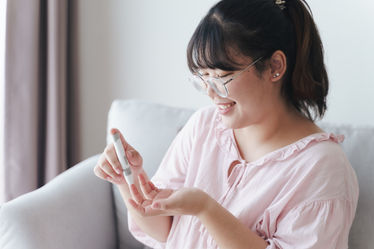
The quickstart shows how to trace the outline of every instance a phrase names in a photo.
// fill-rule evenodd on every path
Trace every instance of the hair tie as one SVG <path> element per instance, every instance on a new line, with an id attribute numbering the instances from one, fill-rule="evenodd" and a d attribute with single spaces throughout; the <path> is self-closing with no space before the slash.
<path id="1" fill-rule="evenodd" d="M 275 0 L 275 4 L 282 10 L 284 10 L 286 8 L 285 3 L 286 5 L 286 1 L 284 0 Z"/>

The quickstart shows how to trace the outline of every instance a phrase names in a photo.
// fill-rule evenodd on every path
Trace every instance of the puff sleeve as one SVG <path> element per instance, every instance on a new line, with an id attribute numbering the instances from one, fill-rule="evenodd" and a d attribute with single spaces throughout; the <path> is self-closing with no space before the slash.
<path id="1" fill-rule="evenodd" d="M 268 249 L 323 249 L 327 248 L 334 249 L 346 249 L 348 244 L 347 240 L 350 228 L 353 221 L 355 209 L 355 203 L 348 200 L 333 199 L 335 200 L 320 200 L 301 205 L 291 210 L 279 221 L 276 231 L 271 238 L 266 239 L 269 244 Z"/>

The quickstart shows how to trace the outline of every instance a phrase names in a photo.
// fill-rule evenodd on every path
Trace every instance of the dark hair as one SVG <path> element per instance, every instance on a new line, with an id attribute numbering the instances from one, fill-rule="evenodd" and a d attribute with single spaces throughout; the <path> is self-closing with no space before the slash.
<path id="1" fill-rule="evenodd" d="M 326 98 L 328 91 L 328 78 L 323 59 L 323 48 L 319 33 L 313 19 L 311 11 L 307 3 L 303 0 L 286 0 L 284 9 L 272 0 L 222 0 L 212 7 L 207 14 L 201 21 L 195 31 L 188 45 L 187 52 L 188 66 L 191 72 L 195 72 L 200 68 L 217 68 L 227 71 L 239 70 L 242 65 L 238 64 L 233 58 L 235 52 L 253 59 L 264 57 L 256 65 L 256 70 L 261 74 L 266 67 L 265 61 L 270 58 L 276 50 L 280 50 L 284 52 L 287 58 L 287 69 L 281 87 L 281 92 L 285 99 L 301 113 L 312 121 L 317 117 L 322 118 L 326 110 Z"/>

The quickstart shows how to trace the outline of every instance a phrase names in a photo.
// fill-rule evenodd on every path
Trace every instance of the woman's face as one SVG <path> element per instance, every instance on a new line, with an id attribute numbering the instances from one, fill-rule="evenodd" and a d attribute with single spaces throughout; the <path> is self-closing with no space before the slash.
<path id="1" fill-rule="evenodd" d="M 267 115 L 271 115 L 281 103 L 282 99 L 280 96 L 280 82 L 274 82 L 271 80 L 270 69 L 266 69 L 260 76 L 254 67 L 252 67 L 242 73 L 232 81 L 226 85 L 229 93 L 227 97 L 223 98 L 216 94 L 214 90 L 209 87 L 208 92 L 209 96 L 216 105 L 224 123 L 228 128 L 237 129 L 242 128 L 261 122 Z M 204 69 L 200 72 L 206 75 L 218 77 L 223 76 L 225 77 L 221 78 L 225 81 L 229 79 L 239 71 L 230 72 L 217 69 Z M 248 59 L 242 62 L 242 65 L 248 65 L 253 61 Z"/>

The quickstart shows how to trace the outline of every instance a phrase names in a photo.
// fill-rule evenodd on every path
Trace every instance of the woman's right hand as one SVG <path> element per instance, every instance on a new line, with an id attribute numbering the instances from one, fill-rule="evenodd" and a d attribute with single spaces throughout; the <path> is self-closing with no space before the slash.
<path id="1" fill-rule="evenodd" d="M 118 185 L 127 185 L 126 179 L 124 177 L 121 165 L 118 159 L 115 149 L 114 145 L 115 144 L 111 143 L 106 146 L 97 163 L 97 164 L 94 168 L 95 175 L 102 179 Z M 119 133 L 121 141 L 125 151 L 132 173 L 133 180 L 135 185 L 139 187 L 138 178 L 139 173 L 146 175 L 142 167 L 143 160 L 140 154 L 130 145 L 126 141 L 121 133 L 118 129 L 114 128 L 110 130 L 111 134 Z"/>

